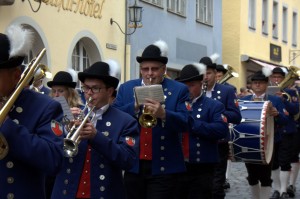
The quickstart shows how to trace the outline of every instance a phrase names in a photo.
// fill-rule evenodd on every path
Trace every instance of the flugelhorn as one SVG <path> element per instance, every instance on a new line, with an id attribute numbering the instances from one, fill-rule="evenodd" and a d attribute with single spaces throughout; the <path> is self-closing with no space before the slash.
<path id="1" fill-rule="evenodd" d="M 37 92 L 41 92 L 39 88 L 35 86 L 35 83 L 42 80 L 45 77 L 49 79 L 52 78 L 52 74 L 47 66 L 43 64 L 39 64 L 39 67 L 37 71 L 35 72 L 32 84 L 30 87 L 30 89 L 35 91 Z"/>
<path id="2" fill-rule="evenodd" d="M 139 118 L 139 122 L 142 127 L 147 128 L 152 128 L 156 126 L 157 124 L 157 119 L 149 110 L 144 104 L 143 107 L 142 113 Z M 149 82 L 150 80 L 150 85 L 152 84 L 152 80 L 150 77 Z"/>
<path id="3" fill-rule="evenodd" d="M 46 51 L 44 47 L 39 53 L 29 64 L 28 66 L 22 74 L 22 75 L 19 81 L 16 86 L 14 92 L 8 97 L 10 98 L 4 99 L 5 103 L 0 112 L 0 126 L 2 125 L 9 112 L 17 99 L 21 92 L 29 83 L 33 77 L 35 72 L 39 66 L 38 64 L 44 55 Z M 8 144 L 6 140 L 3 135 L 2 136 L 0 132 L 0 160 L 4 158 L 7 155 L 9 148 Z"/>
<path id="4" fill-rule="evenodd" d="M 92 113 L 95 108 L 95 106 L 94 105 L 84 117 L 84 113 L 88 108 L 88 104 L 92 102 L 92 98 L 90 97 L 85 106 L 83 110 L 82 109 L 82 114 L 78 114 L 80 115 L 75 119 L 74 123 L 70 129 L 69 128 L 68 133 L 65 139 L 64 140 L 64 153 L 65 157 L 73 157 L 77 155 L 78 151 L 78 146 L 80 142 L 80 132 L 83 127 L 90 117 Z M 96 114 L 94 114 L 91 120 L 92 121 L 95 115 Z M 80 123 L 79 125 L 77 124 Z"/>

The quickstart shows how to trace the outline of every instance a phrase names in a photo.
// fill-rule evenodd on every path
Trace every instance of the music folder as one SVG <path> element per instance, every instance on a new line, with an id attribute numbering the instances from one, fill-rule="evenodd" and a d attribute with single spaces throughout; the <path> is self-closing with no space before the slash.
<path id="1" fill-rule="evenodd" d="M 158 84 L 158 85 L 140 86 L 138 86 L 134 88 L 134 92 L 137 103 L 137 104 L 142 105 L 145 103 L 145 99 L 147 98 L 158 101 L 158 102 L 162 103 L 165 101 L 164 96 L 162 85 Z"/>
<path id="2" fill-rule="evenodd" d="M 266 94 L 271 95 L 276 95 L 277 92 L 280 92 L 280 87 L 276 86 L 268 86 L 266 93 Z"/>

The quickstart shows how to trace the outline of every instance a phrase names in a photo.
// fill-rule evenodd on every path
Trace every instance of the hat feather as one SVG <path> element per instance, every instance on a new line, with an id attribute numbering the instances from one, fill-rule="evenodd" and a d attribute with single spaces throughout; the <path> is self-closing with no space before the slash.
<path id="1" fill-rule="evenodd" d="M 267 67 L 263 67 L 262 69 L 262 73 L 267 77 L 268 77 L 272 74 L 272 70 L 271 69 Z"/>
<path id="2" fill-rule="evenodd" d="M 165 41 L 161 40 L 157 40 L 159 41 L 156 41 L 153 45 L 157 46 L 160 50 L 161 52 L 161 56 L 163 57 L 167 57 L 168 55 L 168 46 Z"/>
<path id="3" fill-rule="evenodd" d="M 9 27 L 7 31 L 7 36 L 10 42 L 10 46 L 9 57 L 22 56 L 23 56 L 27 55 L 29 51 L 32 47 L 33 43 L 33 39 L 34 37 L 33 32 L 27 29 L 22 28 L 22 26 L 20 25 L 13 25 Z"/>
<path id="4" fill-rule="evenodd" d="M 214 53 L 214 54 L 210 56 L 210 60 L 211 59 L 213 63 L 216 63 L 216 61 L 219 57 L 220 56 L 216 53 Z"/>
<path id="5" fill-rule="evenodd" d="M 119 79 L 122 77 L 120 77 L 121 75 L 121 69 L 118 63 L 117 62 L 117 61 L 111 59 L 106 61 L 105 61 L 109 66 L 110 70 L 109 72 L 110 76 L 111 76 L 115 77 Z"/>
<path id="6" fill-rule="evenodd" d="M 206 65 L 205 65 L 201 63 L 193 63 L 192 65 L 196 67 L 196 68 L 199 72 L 199 75 L 202 75 L 206 73 L 206 67 L 207 69 Z"/>
<path id="7" fill-rule="evenodd" d="M 77 72 L 73 69 L 72 68 L 68 68 L 67 72 L 72 76 L 72 78 L 73 82 L 77 82 L 78 80 L 78 76 Z"/>
<path id="8" fill-rule="evenodd" d="M 280 67 L 285 74 L 286 76 L 288 74 L 288 70 L 284 67 Z"/>

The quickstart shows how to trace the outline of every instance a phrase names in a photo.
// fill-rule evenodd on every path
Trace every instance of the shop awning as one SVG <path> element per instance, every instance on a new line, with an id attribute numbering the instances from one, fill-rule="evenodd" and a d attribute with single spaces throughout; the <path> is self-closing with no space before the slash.
<path id="1" fill-rule="evenodd" d="M 274 69 L 276 67 L 284 67 L 284 66 L 277 64 L 272 63 L 258 59 L 251 57 L 250 57 L 246 55 L 241 55 L 241 61 L 245 61 L 246 62 L 250 61 L 262 67 L 266 67 L 272 69 Z"/>

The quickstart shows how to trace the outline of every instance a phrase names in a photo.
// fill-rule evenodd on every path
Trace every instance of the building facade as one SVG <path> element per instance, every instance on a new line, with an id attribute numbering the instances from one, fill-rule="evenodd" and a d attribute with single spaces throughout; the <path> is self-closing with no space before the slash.
<path id="1" fill-rule="evenodd" d="M 143 6 L 142 21 L 143 27 L 136 30 L 136 32 L 129 37 L 129 42 L 131 46 L 130 51 L 130 77 L 125 79 L 130 79 L 139 77 L 139 65 L 136 61 L 136 57 L 142 53 L 145 47 L 160 39 L 166 41 L 169 47 L 169 61 L 167 65 L 168 69 L 168 74 L 171 78 L 175 78 L 184 65 L 199 61 L 204 56 L 209 56 L 217 52 L 220 56 L 218 61 L 222 61 L 222 0 L 198 0 L 194 1 L 184 0 L 138 0 L 139 6 Z"/>
<path id="2" fill-rule="evenodd" d="M 126 2 L 117 0 L 44 0 L 38 1 L 26 0 L 22 1 L 6 0 L 0 0 L 0 28 L 1 32 L 5 32 L 8 26 L 15 24 L 21 24 L 26 28 L 32 30 L 35 34 L 34 47 L 28 54 L 24 64 L 28 64 L 32 58 L 36 56 L 43 48 L 46 48 L 46 53 L 41 62 L 49 67 L 53 74 L 61 70 L 66 70 L 70 68 L 80 71 L 97 61 L 109 59 L 113 59 L 119 63 L 122 67 L 124 66 L 125 36 L 114 26 L 109 23 L 111 18 L 119 22 L 121 27 L 124 27 L 126 22 Z"/>
<path id="3" fill-rule="evenodd" d="M 245 87 L 251 76 L 255 71 L 259 70 L 264 66 L 270 67 L 283 66 L 288 67 L 292 65 L 300 67 L 300 40 L 299 21 L 300 1 L 288 0 L 245 0 L 243 1 L 237 0 L 231 1 L 223 1 L 223 10 L 222 14 L 223 24 L 223 62 L 232 66 L 239 74 L 239 78 L 233 78 L 229 81 L 238 87 Z"/>

